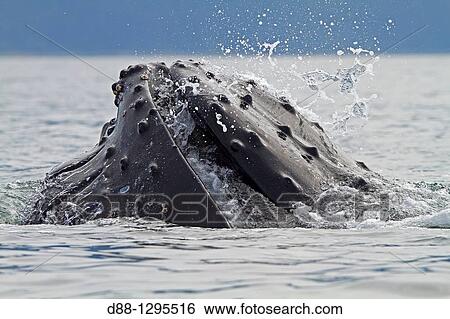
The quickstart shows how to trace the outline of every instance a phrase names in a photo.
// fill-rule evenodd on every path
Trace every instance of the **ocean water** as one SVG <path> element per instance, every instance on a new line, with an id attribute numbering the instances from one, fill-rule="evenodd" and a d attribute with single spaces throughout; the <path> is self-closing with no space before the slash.
<path id="1" fill-rule="evenodd" d="M 346 229 L 238 229 L 216 230 L 180 227 L 157 222 L 127 219 L 98 221 L 78 226 L 44 225 L 25 226 L 18 224 L 45 173 L 58 163 L 72 158 L 96 143 L 103 123 L 114 116 L 116 111 L 110 87 L 123 67 L 142 61 L 173 61 L 176 57 L 90 57 L 84 59 L 112 78 L 99 73 L 86 64 L 70 57 L 0 57 L 0 297 L 69 297 L 162 297 L 212 298 L 217 297 L 291 298 L 388 297 L 450 297 L 450 115 L 450 56 L 441 55 L 402 56 L 385 56 L 378 60 L 360 56 L 374 70 L 357 79 L 357 96 L 339 93 L 339 84 L 333 83 L 317 96 L 301 78 L 306 72 L 322 70 L 334 75 L 339 68 L 353 66 L 355 57 L 316 57 L 300 60 L 296 57 L 247 59 L 210 57 L 205 59 L 211 66 L 266 81 L 271 88 L 282 92 L 298 104 L 304 113 L 319 120 L 338 144 L 356 160 L 362 160 L 372 169 L 404 186 L 405 190 L 416 187 L 426 189 L 429 201 L 439 208 L 427 212 L 429 202 L 412 199 L 404 203 L 411 212 L 421 211 L 417 216 L 394 222 L 367 220 Z M 357 100 L 367 101 L 362 116 L 352 118 L 344 135 L 345 128 L 335 126 L 337 120 Z"/>

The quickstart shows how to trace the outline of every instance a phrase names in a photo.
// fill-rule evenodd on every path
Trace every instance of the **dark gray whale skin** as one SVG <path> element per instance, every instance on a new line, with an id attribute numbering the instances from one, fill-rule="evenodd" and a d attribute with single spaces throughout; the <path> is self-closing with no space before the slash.
<path id="1" fill-rule="evenodd" d="M 166 117 L 173 105 L 173 100 L 161 98 L 161 85 L 169 85 L 175 99 L 187 104 L 188 109 L 196 124 L 218 148 L 219 156 L 242 175 L 249 185 L 280 207 L 299 201 L 313 207 L 319 193 L 333 185 L 342 184 L 358 189 L 369 188 L 363 176 L 368 170 L 364 164 L 350 160 L 331 142 L 320 125 L 309 121 L 295 111 L 286 99 L 276 97 L 253 81 L 237 81 L 217 76 L 206 70 L 201 63 L 190 61 L 176 61 L 169 69 L 164 63 L 140 64 L 121 71 L 119 81 L 112 86 L 118 116 L 104 125 L 97 145 L 81 156 L 55 167 L 45 178 L 42 193 L 26 223 L 39 223 L 48 222 L 74 224 L 83 221 L 106 217 L 129 216 L 154 217 L 174 224 L 205 227 L 231 227 L 202 182 L 186 160 L 165 122 Z M 113 207 L 112 202 L 120 204 Z"/>

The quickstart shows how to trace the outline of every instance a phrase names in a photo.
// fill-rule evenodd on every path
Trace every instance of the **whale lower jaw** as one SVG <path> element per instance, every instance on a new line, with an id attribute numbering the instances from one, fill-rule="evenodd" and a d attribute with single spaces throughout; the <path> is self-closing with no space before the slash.
<path id="1" fill-rule="evenodd" d="M 349 160 L 329 139 L 320 125 L 309 121 L 296 111 L 286 98 L 276 96 L 254 81 L 216 75 L 209 71 L 200 63 L 192 61 L 177 61 L 169 68 L 163 63 L 140 64 L 121 71 L 119 81 L 112 85 L 118 115 L 103 126 L 98 144 L 81 156 L 55 167 L 46 177 L 43 184 L 42 196 L 25 222 L 75 224 L 99 218 L 130 216 L 160 219 L 178 225 L 208 227 L 277 227 L 281 225 L 308 226 L 293 215 L 293 207 L 299 204 L 314 207 L 318 197 L 324 190 L 338 184 L 362 190 L 369 187 L 364 177 L 368 172 L 366 165 Z"/>

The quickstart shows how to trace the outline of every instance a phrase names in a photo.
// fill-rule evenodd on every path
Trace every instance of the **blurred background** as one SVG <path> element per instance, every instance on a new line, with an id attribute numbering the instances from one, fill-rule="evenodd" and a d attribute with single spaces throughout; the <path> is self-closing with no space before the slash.
<path id="1" fill-rule="evenodd" d="M 16 0 L 12 1 L 0 0 L 0 54 L 65 54 L 61 49 L 32 32 L 27 24 L 78 54 L 89 55 L 119 54 L 123 55 L 174 54 L 209 54 L 252 55 L 265 43 L 280 41 L 275 53 L 297 55 L 333 53 L 351 46 L 369 48 L 375 51 L 387 48 L 401 38 L 424 25 L 428 26 L 424 31 L 392 49 L 390 53 L 441 53 L 450 51 L 450 0 L 410 0 L 388 1 L 349 0 L 345 1 L 315 0 L 257 1 L 240 0 L 212 1 L 176 0 L 130 1 L 108 0 L 91 1 L 47 0 L 38 1 Z"/>

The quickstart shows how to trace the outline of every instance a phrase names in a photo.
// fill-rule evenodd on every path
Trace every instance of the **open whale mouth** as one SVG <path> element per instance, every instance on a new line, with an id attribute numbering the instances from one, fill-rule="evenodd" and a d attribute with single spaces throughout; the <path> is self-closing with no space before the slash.
<path id="1" fill-rule="evenodd" d="M 103 217 L 130 216 L 153 217 L 181 225 L 212 227 L 229 227 L 237 224 L 251 227 L 264 218 L 266 227 L 285 223 L 296 225 L 291 220 L 296 220 L 292 208 L 299 204 L 313 207 L 319 194 L 332 185 L 342 183 L 355 188 L 368 187 L 362 176 L 368 169 L 362 164 L 349 160 L 332 144 L 319 124 L 311 122 L 302 117 L 287 100 L 273 95 L 252 80 L 235 79 L 216 75 L 204 69 L 202 64 L 192 61 L 178 61 L 169 68 L 163 62 L 132 66 L 120 72 L 120 80 L 112 86 L 118 116 L 104 125 L 98 144 L 84 155 L 55 167 L 46 177 L 41 198 L 26 223 L 52 222 L 72 224 Z"/>

